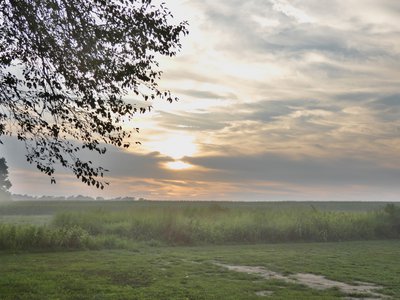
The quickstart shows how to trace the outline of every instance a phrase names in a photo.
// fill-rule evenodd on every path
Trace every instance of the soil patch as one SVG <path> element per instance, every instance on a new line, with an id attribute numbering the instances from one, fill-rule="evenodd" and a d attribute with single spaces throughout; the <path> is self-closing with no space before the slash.
<path id="1" fill-rule="evenodd" d="M 379 293 L 375 290 L 383 288 L 374 284 L 362 282 L 356 282 L 354 285 L 342 282 L 331 280 L 323 276 L 307 273 L 300 273 L 288 275 L 287 276 L 280 273 L 268 270 L 266 268 L 257 266 L 241 266 L 216 263 L 216 265 L 226 268 L 231 271 L 257 275 L 267 280 L 274 279 L 281 280 L 290 283 L 301 284 L 314 289 L 323 290 L 332 288 L 336 288 L 346 294 L 354 296 L 358 294 L 361 295 L 366 295 L 361 299 L 389 299 L 389 297 Z M 259 296 L 268 296 L 259 294 Z M 356 299 L 354 298 L 346 298 L 349 299 Z"/>

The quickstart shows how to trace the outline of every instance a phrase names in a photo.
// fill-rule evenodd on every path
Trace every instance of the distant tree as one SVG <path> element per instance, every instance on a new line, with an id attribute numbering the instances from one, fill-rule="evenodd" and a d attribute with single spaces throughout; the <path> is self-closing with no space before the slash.
<path id="1" fill-rule="evenodd" d="M 8 199 L 10 195 L 9 190 L 10 189 L 12 185 L 8 178 L 8 167 L 5 158 L 0 158 L 0 200 L 3 199 Z"/>
<path id="2" fill-rule="evenodd" d="M 138 128 L 123 126 L 124 122 L 132 119 L 134 113 L 143 113 L 150 109 L 150 105 L 141 105 L 127 102 L 122 99 L 130 91 L 136 95 L 137 100 L 164 99 L 171 102 L 175 99 L 170 92 L 161 90 L 157 84 L 160 75 L 156 55 L 174 56 L 181 46 L 179 37 L 188 33 L 186 22 L 171 25 L 172 15 L 163 4 L 155 6 L 151 0 L 0 0 L 0 137 L 5 134 L 14 135 L 26 145 L 28 162 L 36 165 L 39 170 L 52 177 L 57 163 L 69 169 L 86 184 L 104 188 L 102 180 L 104 169 L 82 159 L 81 149 L 89 149 L 104 155 L 105 151 L 104 143 L 122 147 L 129 147 L 127 140 Z"/>

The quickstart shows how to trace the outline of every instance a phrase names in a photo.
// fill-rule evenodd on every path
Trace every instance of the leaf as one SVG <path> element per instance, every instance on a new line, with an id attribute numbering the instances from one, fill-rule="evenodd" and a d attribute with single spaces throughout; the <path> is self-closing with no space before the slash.
<path id="1" fill-rule="evenodd" d="M 0 135 L 12 133 L 4 131 L 8 122 L 14 127 L 12 132 L 27 147 L 27 160 L 43 173 L 53 174 L 57 164 L 69 169 L 84 183 L 103 189 L 103 184 L 97 180 L 101 169 L 92 165 L 91 160 L 87 163 L 80 161 L 82 150 L 95 151 L 100 154 L 106 154 L 105 144 L 128 148 L 131 131 L 121 124 L 124 120 L 131 119 L 134 113 L 145 113 L 151 110 L 151 106 L 138 108 L 124 102 L 123 97 L 132 89 L 133 93 L 145 100 L 169 97 L 171 92 L 160 90 L 156 81 L 161 75 L 155 55 L 173 56 L 180 47 L 180 37 L 187 33 L 187 23 L 174 24 L 171 20 L 172 16 L 163 4 L 157 5 L 148 0 L 116 1 L 94 0 L 59 1 L 47 0 L 20 0 L 16 1 L 0 1 L 0 79 L 0 90 L 6 93 L 7 97 L 0 97 Z M 14 65 L 19 71 L 14 74 L 9 71 Z"/>

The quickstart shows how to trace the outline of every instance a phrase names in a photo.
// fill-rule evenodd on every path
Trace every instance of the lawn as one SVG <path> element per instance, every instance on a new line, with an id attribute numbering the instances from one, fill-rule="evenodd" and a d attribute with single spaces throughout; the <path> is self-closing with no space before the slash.
<path id="1" fill-rule="evenodd" d="M 268 299 L 340 299 L 347 296 L 337 288 L 322 290 L 313 289 L 301 284 L 289 283 L 277 279 L 268 280 L 253 274 L 240 273 L 221 267 L 218 263 L 240 266 L 259 266 L 289 276 L 298 272 L 324 275 L 330 279 L 348 283 L 361 282 L 374 283 L 382 287 L 378 292 L 397 298 L 400 294 L 400 241 L 365 241 L 361 242 L 279 244 L 236 246 L 177 247 L 139 247 L 131 251 L 122 250 L 76 251 L 41 253 L 0 253 L 1 274 L 0 279 L 0 291 L 1 299 L 263 299 L 256 292 L 268 292 Z M 355 294 L 351 296 L 362 298 L 363 294 Z"/>

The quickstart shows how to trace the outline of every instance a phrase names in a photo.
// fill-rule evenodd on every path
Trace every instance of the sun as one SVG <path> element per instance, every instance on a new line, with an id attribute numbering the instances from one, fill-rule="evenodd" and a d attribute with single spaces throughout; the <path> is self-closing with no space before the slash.
<path id="1" fill-rule="evenodd" d="M 147 143 L 147 144 L 153 151 L 157 151 L 164 155 L 165 155 L 177 160 L 185 156 L 190 156 L 194 155 L 197 151 L 197 147 L 195 143 L 195 138 L 192 136 L 181 134 L 183 135 L 171 135 L 161 139 L 159 141 L 155 141 Z M 179 162 L 183 164 L 183 162 Z"/>
<path id="2" fill-rule="evenodd" d="M 165 163 L 165 167 L 172 170 L 181 170 L 193 168 L 194 166 L 188 163 L 186 163 L 182 161 L 172 161 L 174 162 L 169 162 Z"/>

